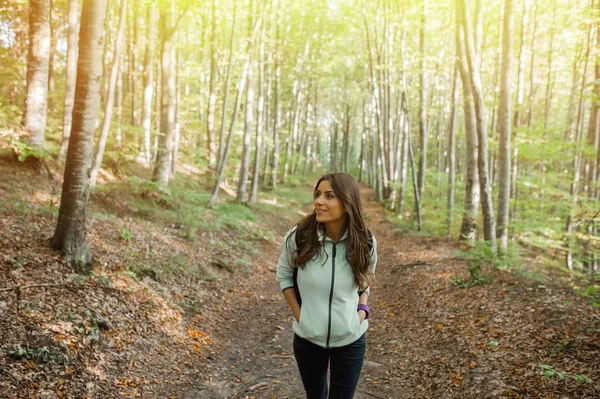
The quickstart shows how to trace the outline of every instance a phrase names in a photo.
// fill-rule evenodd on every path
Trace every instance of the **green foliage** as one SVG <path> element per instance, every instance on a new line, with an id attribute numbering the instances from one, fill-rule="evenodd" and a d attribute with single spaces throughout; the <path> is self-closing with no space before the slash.
<path id="1" fill-rule="evenodd" d="M 111 277 L 99 275 L 101 276 L 92 276 L 90 277 L 94 278 L 97 283 L 103 286 L 108 287 L 112 287 L 115 285 L 114 284 L 113 280 L 110 278 Z"/>
<path id="2" fill-rule="evenodd" d="M 23 141 L 17 140 L 12 140 L 11 145 L 15 148 L 19 162 L 24 162 L 30 157 L 39 159 L 43 159 L 47 156 L 45 151 L 37 147 L 33 147 Z"/>
<path id="3" fill-rule="evenodd" d="M 538 366 L 541 370 L 544 377 L 549 377 L 556 376 L 561 379 L 570 378 L 574 380 L 578 386 L 584 384 L 593 384 L 593 380 L 587 376 L 583 374 L 573 374 L 562 371 L 555 370 L 553 366 L 544 364 L 538 364 Z"/>
<path id="4" fill-rule="evenodd" d="M 482 274 L 482 271 L 487 270 L 493 271 L 520 268 L 521 264 L 520 257 L 520 249 L 514 245 L 509 245 L 507 249 L 501 254 L 495 254 L 492 250 L 488 242 L 482 241 L 476 243 L 468 252 L 456 251 L 455 256 L 468 262 L 469 277 L 466 281 L 458 277 L 453 277 L 452 280 L 454 284 L 462 288 L 468 288 L 477 285 L 482 285 L 487 284 L 492 281 L 493 277 L 491 274 Z"/>
<path id="5" fill-rule="evenodd" d="M 132 266 L 127 269 L 126 273 L 133 278 L 137 280 L 141 280 L 146 277 L 148 277 L 154 281 L 158 281 L 157 274 L 155 270 L 149 267 L 142 267 Z"/>
<path id="6" fill-rule="evenodd" d="M 584 288 L 574 287 L 576 292 L 577 292 L 583 297 L 589 300 L 593 307 L 600 308 L 600 288 L 596 285 L 590 285 Z"/>
<path id="7" fill-rule="evenodd" d="M 46 346 L 37 348 L 22 348 L 19 344 L 16 348 L 8 350 L 8 354 L 11 358 L 15 359 L 19 359 L 32 360 L 39 363 L 46 363 L 50 361 L 54 361 L 58 363 L 63 365 L 68 364 L 70 359 L 67 355 L 62 354 L 50 349 Z"/>
<path id="8" fill-rule="evenodd" d="M 488 284 L 493 280 L 493 276 L 489 275 L 482 275 L 480 266 L 476 264 L 470 264 L 469 267 L 469 280 L 464 280 L 456 276 L 451 278 L 451 281 L 457 286 L 461 288 L 469 288 L 475 286 Z"/>
<path id="9" fill-rule="evenodd" d="M 121 226 L 120 235 L 120 239 L 125 242 L 129 242 L 131 241 L 133 237 L 131 232 L 124 226 Z"/>

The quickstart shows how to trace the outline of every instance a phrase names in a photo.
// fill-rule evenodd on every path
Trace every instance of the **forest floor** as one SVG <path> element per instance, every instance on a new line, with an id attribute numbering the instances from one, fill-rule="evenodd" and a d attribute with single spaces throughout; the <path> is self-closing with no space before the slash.
<path id="1" fill-rule="evenodd" d="M 97 263 L 91 276 L 76 275 L 48 245 L 56 223 L 55 212 L 45 205 L 56 200 L 57 184 L 3 161 L 0 165 L 0 336 L 0 398 L 100 398 L 123 397 L 166 398 L 303 398 L 304 394 L 292 353 L 291 317 L 274 276 L 281 238 L 302 214 L 279 211 L 296 204 L 281 203 L 254 209 L 257 223 L 244 230 L 195 231 L 192 241 L 183 226 L 141 222 L 128 216 L 139 212 L 118 195 L 107 192 L 92 198 L 93 208 L 111 211 L 116 217 L 91 217 L 89 222 L 90 242 Z M 600 311 L 586 298 L 552 278 L 532 279 L 514 271 L 495 271 L 491 283 L 462 289 L 453 284 L 453 277 L 468 278 L 468 263 L 456 256 L 459 245 L 431 237 L 399 235 L 368 187 L 361 187 L 368 224 L 378 238 L 378 264 L 371 299 L 371 326 L 367 334 L 367 356 L 356 398 L 591 398 L 600 396 Z M 167 207 L 160 194 L 149 192 L 146 197 Z M 535 267 L 535 259 L 525 260 L 527 267 Z M 137 258 L 136 269 L 129 266 Z"/>

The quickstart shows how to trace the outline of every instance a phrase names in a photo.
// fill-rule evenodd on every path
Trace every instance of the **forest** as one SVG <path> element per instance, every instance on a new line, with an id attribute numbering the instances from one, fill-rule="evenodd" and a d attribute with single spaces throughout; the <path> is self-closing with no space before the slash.
<path id="1" fill-rule="evenodd" d="M 0 397 L 141 397 L 271 398 L 302 397 L 290 350 L 289 313 L 272 275 L 283 233 L 312 210 L 312 188 L 320 175 L 335 171 L 351 173 L 360 183 L 368 221 L 382 241 L 373 304 L 382 311 L 378 325 L 374 323 L 368 363 L 359 386 L 358 398 L 449 397 L 594 397 L 600 389 L 600 59 L 600 0 L 587 0 L 0 0 L 0 273 Z M 236 321 L 261 337 L 254 348 L 231 324 Z"/>

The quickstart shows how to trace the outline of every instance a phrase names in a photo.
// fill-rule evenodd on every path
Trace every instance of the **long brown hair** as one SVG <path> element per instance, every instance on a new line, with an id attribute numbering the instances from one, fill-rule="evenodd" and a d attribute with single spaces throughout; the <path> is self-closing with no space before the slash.
<path id="1" fill-rule="evenodd" d="M 359 187 L 356 181 L 349 173 L 331 173 L 323 176 L 318 180 L 313 192 L 314 198 L 320 183 L 325 180 L 329 181 L 335 194 L 347 210 L 345 224 L 348 236 L 346 243 L 346 259 L 353 270 L 355 282 L 360 290 L 364 290 L 370 283 L 369 266 L 372 252 L 374 248 L 372 234 L 366 227 L 362 212 Z M 313 212 L 305 217 L 296 224 L 296 236 L 297 249 L 293 254 L 296 267 L 304 268 L 307 262 L 317 257 L 320 245 L 324 245 L 326 236 L 324 233 L 322 243 L 318 243 L 318 229 L 324 229 L 324 224 L 316 221 L 316 213 L 313 208 Z"/>

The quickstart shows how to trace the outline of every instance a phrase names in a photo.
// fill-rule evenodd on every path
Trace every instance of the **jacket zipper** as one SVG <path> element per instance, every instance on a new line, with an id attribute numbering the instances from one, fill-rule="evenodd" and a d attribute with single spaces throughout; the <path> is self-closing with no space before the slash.
<path id="1" fill-rule="evenodd" d="M 335 268 L 336 246 L 337 243 L 333 243 L 332 264 L 332 272 L 331 285 L 329 299 L 328 325 L 328 328 L 326 344 L 326 348 L 329 348 L 329 343 L 331 334 L 332 322 L 332 303 L 334 287 L 335 275 Z"/>

